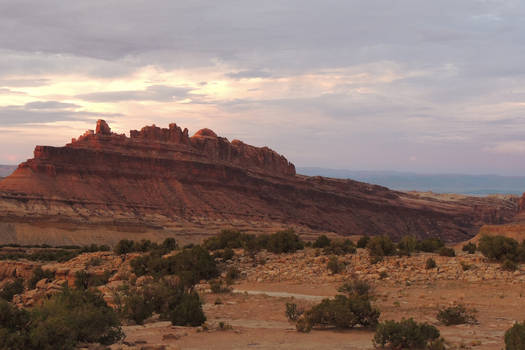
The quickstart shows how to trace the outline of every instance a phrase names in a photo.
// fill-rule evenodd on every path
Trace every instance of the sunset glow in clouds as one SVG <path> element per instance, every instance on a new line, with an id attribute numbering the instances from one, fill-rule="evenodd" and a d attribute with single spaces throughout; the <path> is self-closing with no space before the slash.
<path id="1" fill-rule="evenodd" d="M 0 163 L 14 164 L 29 157 L 35 144 L 61 145 L 94 126 L 95 119 L 105 118 L 116 132 L 125 132 L 153 123 L 162 127 L 174 122 L 192 132 L 207 126 L 221 135 L 261 146 L 267 145 L 284 154 L 297 165 L 357 169 L 385 169 L 430 172 L 452 172 L 517 174 L 525 171 L 525 71 L 522 64 L 525 57 L 525 5 L 518 1 L 445 1 L 437 2 L 405 1 L 323 1 L 103 1 L 75 2 L 33 0 L 0 2 Z"/>

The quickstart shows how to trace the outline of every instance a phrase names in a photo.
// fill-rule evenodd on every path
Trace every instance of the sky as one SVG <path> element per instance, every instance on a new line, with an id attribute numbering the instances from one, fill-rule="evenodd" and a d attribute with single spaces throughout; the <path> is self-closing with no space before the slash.
<path id="1" fill-rule="evenodd" d="M 525 2 L 516 0 L 342 0 L 264 0 L 179 1 L 169 0 L 98 0 L 82 1 L 0 0 L 0 164 L 15 164 L 31 157 L 34 145 L 62 145 L 93 127 L 97 119 L 106 119 L 114 131 L 124 133 L 152 124 L 165 127 L 174 122 L 193 133 L 205 126 L 231 140 L 236 138 L 257 146 L 270 146 L 297 165 L 345 169 L 411 171 L 415 172 L 523 175 L 525 168 Z"/>

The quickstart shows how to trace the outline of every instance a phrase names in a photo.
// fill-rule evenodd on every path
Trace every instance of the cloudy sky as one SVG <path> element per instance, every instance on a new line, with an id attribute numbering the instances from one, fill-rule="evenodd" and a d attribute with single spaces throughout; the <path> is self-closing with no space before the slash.
<path id="1" fill-rule="evenodd" d="M 272 147 L 298 165 L 353 169 L 431 172 L 525 174 L 525 2 L 516 0 L 340 0 L 222 1 L 130 0 L 78 1 L 4 0 L 0 4 L 0 163 L 13 164 L 30 157 L 35 144 L 62 145 L 92 127 L 99 117 L 109 121 L 113 129 L 121 133 L 149 124 L 167 126 L 171 121 L 190 129 L 190 134 L 205 126 L 230 139 L 238 138 L 255 145 Z"/>

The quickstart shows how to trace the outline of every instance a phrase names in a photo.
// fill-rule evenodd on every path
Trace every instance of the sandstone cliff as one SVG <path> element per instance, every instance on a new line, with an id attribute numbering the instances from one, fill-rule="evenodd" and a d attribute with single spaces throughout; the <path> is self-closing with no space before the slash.
<path id="1" fill-rule="evenodd" d="M 166 130 L 152 125 L 130 133 L 130 137 L 113 133 L 105 121 L 99 121 L 95 131 L 89 131 L 64 147 L 36 146 L 33 159 L 21 164 L 12 175 L 0 181 L 0 243 L 54 243 L 58 244 L 100 242 L 112 243 L 124 237 L 158 239 L 175 234 L 182 240 L 191 240 L 201 235 L 212 234 L 225 227 L 235 227 L 252 232 L 266 232 L 290 226 L 303 233 L 332 232 L 345 235 L 356 234 L 387 234 L 396 238 L 408 233 L 421 237 L 438 236 L 450 241 L 465 240 L 475 235 L 481 225 L 506 223 L 517 211 L 517 199 L 513 197 L 472 197 L 446 198 L 424 194 L 398 192 L 379 186 L 352 181 L 296 175 L 294 166 L 283 156 L 266 147 L 258 148 L 236 140 L 231 142 L 208 129 L 200 130 L 190 138 L 188 130 L 172 124 Z"/>

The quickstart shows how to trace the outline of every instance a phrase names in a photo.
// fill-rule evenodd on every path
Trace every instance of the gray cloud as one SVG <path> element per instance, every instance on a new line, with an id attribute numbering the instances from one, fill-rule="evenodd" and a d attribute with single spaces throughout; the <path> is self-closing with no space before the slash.
<path id="1" fill-rule="evenodd" d="M 48 76 L 74 74 L 105 78 L 126 76 L 142 68 L 153 66 L 160 70 L 204 68 L 218 73 L 226 79 L 239 80 L 258 77 L 268 79 L 268 84 L 246 89 L 256 95 L 273 95 L 272 79 L 281 81 L 279 98 L 240 99 L 231 101 L 213 101 L 205 96 L 192 95 L 189 88 L 154 85 L 142 91 L 122 91 L 81 94 L 78 98 L 93 102 L 151 101 L 166 102 L 190 97 L 195 104 L 208 104 L 217 108 L 217 117 L 208 119 L 220 126 L 225 125 L 260 144 L 267 142 L 306 165 L 364 168 L 396 167 L 401 170 L 418 170 L 416 166 L 441 168 L 474 171 L 493 164 L 506 171 L 513 171 L 520 162 L 491 158 L 482 151 L 504 143 L 506 149 L 524 139 L 525 58 L 525 2 L 517 0 L 446 0 L 440 1 L 398 0 L 394 3 L 376 0 L 213 1 L 209 0 L 183 1 L 159 0 L 147 1 L 60 1 L 20 0 L 0 3 L 0 93 L 10 93 L 14 88 L 47 85 Z M 52 101 L 47 105 L 0 108 L 0 123 L 7 124 L 23 120 L 70 120 L 91 116 L 79 114 L 77 106 L 61 106 Z M 321 80 L 302 95 L 302 76 L 349 70 L 366 75 L 380 74 L 392 68 L 399 77 L 371 82 L 342 75 L 339 85 L 326 91 Z M 419 163 L 406 161 L 415 152 Z"/>
<path id="2" fill-rule="evenodd" d="M 184 87 L 178 87 L 159 85 L 152 85 L 143 90 L 116 91 L 104 92 L 100 92 L 78 95 L 76 97 L 86 101 L 95 102 L 109 102 L 132 101 L 147 101 L 170 102 L 179 99 L 183 99 L 189 96 L 187 95 L 192 89 Z"/>
<path id="3" fill-rule="evenodd" d="M 257 78 L 267 78 L 272 76 L 273 75 L 269 72 L 260 70 L 254 70 L 245 70 L 236 72 L 228 73 L 226 75 L 227 77 L 235 79 Z"/>
<path id="4" fill-rule="evenodd" d="M 64 103 L 56 101 L 35 101 L 25 104 L 25 108 L 28 109 L 38 110 L 39 109 L 43 110 L 56 109 L 69 109 L 81 107 L 79 105 L 70 103 Z"/>
<path id="5" fill-rule="evenodd" d="M 48 123 L 62 121 L 86 121 L 101 117 L 105 117 L 109 118 L 122 116 L 120 114 L 104 113 L 93 113 L 88 111 L 78 110 L 71 110 L 77 105 L 61 103 L 55 101 L 41 102 L 39 101 L 20 106 L 17 105 L 0 107 L 0 114 L 1 126 L 9 126 L 33 123 Z"/>

